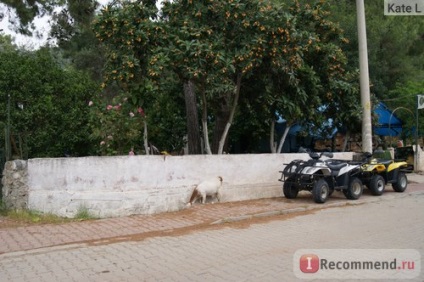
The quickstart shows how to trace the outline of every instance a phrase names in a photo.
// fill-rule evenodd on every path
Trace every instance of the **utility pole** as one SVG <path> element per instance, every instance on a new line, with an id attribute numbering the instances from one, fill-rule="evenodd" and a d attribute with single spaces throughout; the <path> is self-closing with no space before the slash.
<path id="1" fill-rule="evenodd" d="M 372 136 L 371 113 L 370 88 L 369 77 L 367 46 L 366 25 L 365 19 L 365 15 L 364 0 L 356 0 L 357 10 L 358 41 L 359 43 L 359 57 L 360 79 L 361 102 L 362 108 L 362 152 L 372 152 Z"/>

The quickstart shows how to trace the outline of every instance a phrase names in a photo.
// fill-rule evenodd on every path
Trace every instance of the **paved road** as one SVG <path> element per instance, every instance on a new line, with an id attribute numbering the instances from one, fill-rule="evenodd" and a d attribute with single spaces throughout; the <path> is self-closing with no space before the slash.
<path id="1" fill-rule="evenodd" d="M 385 196 L 384 200 L 368 202 L 362 204 L 307 211 L 302 213 L 258 218 L 254 222 L 244 221 L 218 225 L 213 229 L 200 230 L 186 234 L 133 239 L 127 238 L 122 241 L 100 243 L 96 245 L 84 244 L 73 244 L 30 250 L 5 253 L 0 256 L 0 281 L 237 281 L 297 281 L 293 268 L 293 255 L 297 250 L 306 248 L 313 249 L 353 248 L 364 249 L 417 249 L 424 260 L 424 192 L 403 193 L 405 194 L 392 193 Z M 419 277 L 412 281 L 424 281 L 424 270 Z"/>

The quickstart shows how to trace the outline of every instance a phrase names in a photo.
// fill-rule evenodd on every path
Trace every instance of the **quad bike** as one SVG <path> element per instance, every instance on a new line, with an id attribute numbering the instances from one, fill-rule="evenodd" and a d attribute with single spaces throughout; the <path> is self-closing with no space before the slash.
<path id="1" fill-rule="evenodd" d="M 385 189 L 386 183 L 391 183 L 393 188 L 395 192 L 403 192 L 406 190 L 408 182 L 406 173 L 412 172 L 411 171 L 407 162 L 402 160 L 383 159 L 375 158 L 374 157 L 369 159 L 367 163 L 363 164 L 361 168 L 362 172 L 360 177 L 362 181 L 369 189 L 373 195 L 382 195 Z"/>
<path id="2" fill-rule="evenodd" d="M 361 172 L 361 167 L 362 163 L 343 160 L 332 160 L 333 154 L 325 152 L 320 154 L 316 153 L 309 153 L 310 159 L 306 161 L 300 160 L 295 160 L 285 166 L 284 171 L 280 171 L 281 175 L 280 181 L 284 182 L 283 187 L 283 192 L 286 198 L 291 199 L 296 198 L 299 191 L 304 190 L 311 191 L 315 203 L 324 203 L 334 191 L 343 191 L 346 198 L 354 200 L 359 198 L 362 194 L 363 188 L 362 182 L 358 177 Z M 330 159 L 321 160 L 322 155 Z"/>

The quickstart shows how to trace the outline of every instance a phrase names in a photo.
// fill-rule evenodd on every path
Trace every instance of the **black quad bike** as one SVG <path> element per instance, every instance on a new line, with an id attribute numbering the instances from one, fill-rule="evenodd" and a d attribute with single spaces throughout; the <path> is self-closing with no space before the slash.
<path id="1" fill-rule="evenodd" d="M 305 161 L 303 160 L 295 160 L 285 166 L 284 171 L 280 171 L 281 175 L 280 181 L 284 182 L 283 187 L 284 196 L 289 199 L 293 199 L 297 197 L 299 191 L 304 190 L 311 192 L 315 203 L 324 203 L 334 191 L 342 191 L 347 199 L 356 200 L 362 195 L 363 189 L 362 181 L 357 177 L 360 175 L 362 162 L 356 162 L 345 160 L 332 160 L 333 154 L 328 152 L 319 153 L 313 152 L 309 154 L 310 159 Z M 324 156 L 328 158 L 324 160 L 320 158 Z"/>

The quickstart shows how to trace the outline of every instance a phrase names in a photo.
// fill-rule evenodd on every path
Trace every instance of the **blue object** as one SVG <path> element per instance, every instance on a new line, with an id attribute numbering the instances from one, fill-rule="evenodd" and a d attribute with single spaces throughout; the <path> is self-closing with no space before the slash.
<path id="1" fill-rule="evenodd" d="M 373 128 L 373 134 L 381 136 L 399 136 L 402 132 L 402 121 L 394 114 L 392 112 L 384 103 L 380 102 L 375 109 L 374 113 L 378 118 L 378 122 Z"/>

